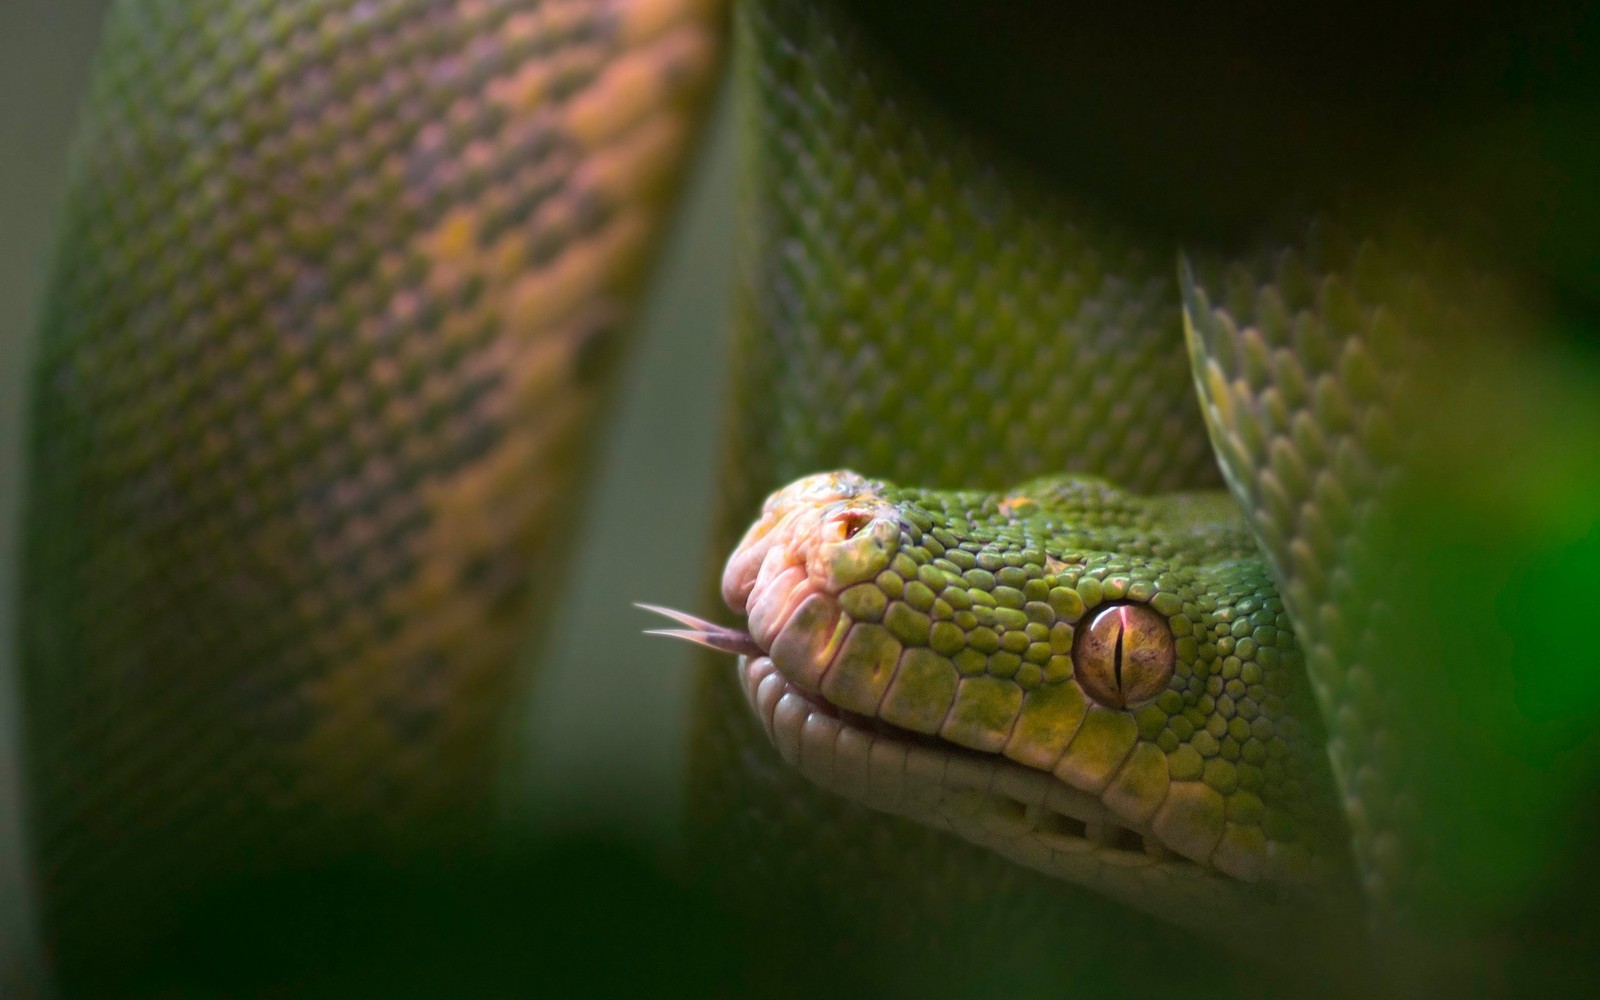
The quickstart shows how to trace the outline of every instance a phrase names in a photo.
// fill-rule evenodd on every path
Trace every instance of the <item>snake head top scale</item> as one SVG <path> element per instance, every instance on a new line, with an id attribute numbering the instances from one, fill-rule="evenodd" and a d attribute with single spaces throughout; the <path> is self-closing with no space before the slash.
<path id="1" fill-rule="evenodd" d="M 872 807 L 940 827 L 1049 875 L 1088 886 L 1155 914 L 1214 925 L 1226 913 L 1256 923 L 1348 875 L 1321 730 L 1289 621 L 1234 505 L 1221 493 L 1139 498 L 1087 477 L 1051 477 L 1000 493 L 907 489 L 840 470 L 804 478 L 773 494 L 726 564 L 721 589 L 729 607 L 747 618 L 746 633 L 675 615 L 691 628 L 667 633 L 744 656 L 738 668 L 750 703 L 782 757 L 818 785 Z"/>

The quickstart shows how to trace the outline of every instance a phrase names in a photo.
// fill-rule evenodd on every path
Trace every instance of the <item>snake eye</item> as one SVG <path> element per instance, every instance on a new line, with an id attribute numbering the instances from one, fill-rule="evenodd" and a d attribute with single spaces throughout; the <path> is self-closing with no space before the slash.
<path id="1" fill-rule="evenodd" d="M 1149 701 L 1166 689 L 1174 670 L 1175 641 L 1165 619 L 1143 604 L 1118 604 L 1100 610 L 1078 634 L 1073 649 L 1074 674 L 1081 688 L 1098 703 L 1112 709 L 1133 708 Z"/>

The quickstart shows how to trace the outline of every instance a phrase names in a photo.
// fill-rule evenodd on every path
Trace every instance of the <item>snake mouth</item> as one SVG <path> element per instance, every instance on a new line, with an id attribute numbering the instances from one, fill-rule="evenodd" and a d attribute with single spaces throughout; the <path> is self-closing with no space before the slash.
<path id="1" fill-rule="evenodd" d="M 904 815 L 970 835 L 980 829 L 1001 838 L 1036 837 L 1040 843 L 1076 856 L 1092 850 L 1108 851 L 1106 862 L 1122 867 L 1139 868 L 1160 860 L 1194 866 L 1166 849 L 1152 834 L 1120 824 L 1098 800 L 1037 771 L 844 709 L 808 692 L 784 676 L 770 656 L 744 656 L 739 663 L 740 678 L 751 707 L 784 760 L 820 786 L 883 811 Z"/>
<path id="2" fill-rule="evenodd" d="M 1006 839 L 1031 834 L 1043 848 L 1077 855 L 1096 850 L 1110 853 L 1096 860 L 1132 870 L 1157 862 L 1201 868 L 1169 850 L 1151 832 L 1120 823 L 1099 800 L 1036 770 L 843 708 L 789 680 L 747 631 L 726 627 L 669 608 L 639 603 L 641 608 L 678 620 L 685 628 L 649 630 L 653 634 L 688 640 L 716 651 L 737 654 L 740 682 L 751 708 L 785 761 L 820 786 L 883 811 L 905 815 L 960 832 L 974 825 Z"/>
<path id="3" fill-rule="evenodd" d="M 1187 921 L 1186 915 L 1202 915 L 1194 929 L 1210 933 L 1220 926 L 1261 926 L 1282 912 L 1286 902 L 1299 896 L 1297 885 L 1243 880 L 1174 852 L 1147 826 L 1132 825 L 1114 814 L 1099 797 L 1072 787 L 1051 774 L 996 754 L 967 748 L 844 708 L 791 678 L 748 631 L 715 624 L 669 608 L 639 605 L 677 620 L 685 628 L 652 631 L 738 656 L 736 671 L 748 704 L 781 758 L 819 788 L 875 809 L 951 833 L 1041 873 L 1091 889 L 1157 917 Z M 808 601 L 814 607 L 828 598 L 814 593 Z"/>
<path id="4" fill-rule="evenodd" d="M 1270 919 L 1286 898 L 1284 887 L 1244 882 L 1172 853 L 1150 830 L 1127 825 L 1112 814 L 1100 800 L 1044 773 L 992 754 L 971 750 L 843 709 L 806 690 L 785 676 L 769 656 L 741 656 L 736 669 L 749 705 L 782 759 L 818 787 L 883 812 L 947 831 L 1041 873 L 1097 891 L 1150 914 L 1172 920 L 1174 913 L 1205 914 L 1205 918 L 1243 927 Z"/>

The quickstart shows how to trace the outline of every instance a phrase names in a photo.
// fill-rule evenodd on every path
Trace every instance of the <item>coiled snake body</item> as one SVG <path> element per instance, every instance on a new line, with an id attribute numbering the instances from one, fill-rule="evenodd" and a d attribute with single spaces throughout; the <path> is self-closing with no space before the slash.
<path id="1" fill-rule="evenodd" d="M 1592 713 L 1552 698 L 1594 686 L 1511 646 L 1530 575 L 1556 587 L 1585 550 L 1581 430 L 1595 403 L 1580 375 L 1549 381 L 1539 351 L 1560 309 L 1514 257 L 1400 218 L 1402 194 L 1314 205 L 1325 221 L 1253 219 L 1251 240 L 1177 242 L 1112 200 L 1072 188 L 940 104 L 932 88 L 838 5 L 759 0 L 736 11 L 745 186 L 724 513 L 729 544 L 774 487 L 825 468 L 982 492 L 1068 470 L 1146 493 L 1227 485 L 1245 516 L 1220 557 L 1256 560 L 1228 600 L 1159 560 L 1220 545 L 1212 528 L 1153 543 L 1160 518 L 1132 506 L 1065 581 L 1055 547 L 969 569 L 1032 597 L 1038 670 L 1019 673 L 1001 626 L 963 675 L 1075 690 L 1094 683 L 1074 651 L 1096 605 L 1148 605 L 1187 622 L 1173 687 L 1098 698 L 1083 722 L 1103 751 L 1064 779 L 1164 831 L 1193 822 L 1158 846 L 1155 867 L 1204 872 L 1199 888 L 1128 891 L 1142 917 L 1011 860 L 817 790 L 768 745 L 759 677 L 709 665 L 698 696 L 691 805 L 697 870 L 718 898 L 911 993 L 983 962 L 1050 985 L 1119 946 L 1136 992 L 1196 927 L 1253 958 L 1317 957 L 1377 929 L 1392 966 L 1429 983 L 1461 957 L 1455 942 L 1491 940 L 1458 975 L 1502 975 L 1514 947 L 1547 865 L 1560 865 L 1593 768 Z M 205 887 L 348 852 L 403 858 L 481 841 L 518 643 L 560 593 L 563 541 L 620 338 L 723 43 L 722 10 L 690 0 L 185 4 L 144 0 L 116 8 L 75 166 L 38 360 L 22 617 L 33 831 L 49 937 L 66 983 L 115 938 L 161 933 Z M 929 560 L 961 550 L 958 526 L 1021 519 L 1038 489 L 1006 494 L 915 494 L 949 537 L 898 507 Z M 1277 872 L 1289 842 L 1314 845 L 1321 888 L 1235 908 L 1236 884 Z M 975 729 L 954 737 L 969 763 L 991 747 Z M 1491 715 L 1489 693 L 1516 690 L 1518 713 Z M 1067 485 L 1066 533 L 1086 516 Z M 1485 537 L 1508 507 L 1522 527 Z M 902 586 L 948 570 L 897 569 Z M 861 623 L 887 612 L 839 600 Z M 914 621 L 888 664 L 929 628 Z M 1538 649 L 1577 633 L 1558 620 Z M 1178 790 L 1146 797 L 1138 775 Z M 838 493 L 882 502 L 881 485 Z M 1251 960 L 1246 984 L 1275 981 Z"/>

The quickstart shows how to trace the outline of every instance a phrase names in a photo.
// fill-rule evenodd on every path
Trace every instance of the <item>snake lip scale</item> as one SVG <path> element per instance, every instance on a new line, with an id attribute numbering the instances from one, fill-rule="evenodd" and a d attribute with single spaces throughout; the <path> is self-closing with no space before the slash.
<path id="1" fill-rule="evenodd" d="M 924 805 L 933 807 L 927 823 L 956 830 L 964 816 L 996 834 L 1034 837 L 1067 851 L 1107 850 L 1120 864 L 1138 868 L 1148 863 L 1140 854 L 1182 865 L 1194 864 L 1177 856 L 1149 832 L 1121 825 L 1093 800 L 1083 800 L 1055 781 L 1067 794 L 1049 795 L 1041 802 L 1030 771 L 983 754 L 844 709 L 807 692 L 785 678 L 770 657 L 742 657 L 739 663 L 740 680 L 752 707 L 783 758 L 822 787 L 884 810 L 922 819 Z M 908 801 L 900 804 L 888 788 L 859 788 L 861 774 L 880 782 L 896 780 L 880 773 L 887 762 L 909 783 L 928 782 L 928 788 L 902 790 Z M 887 742 L 888 751 L 873 752 Z"/>

